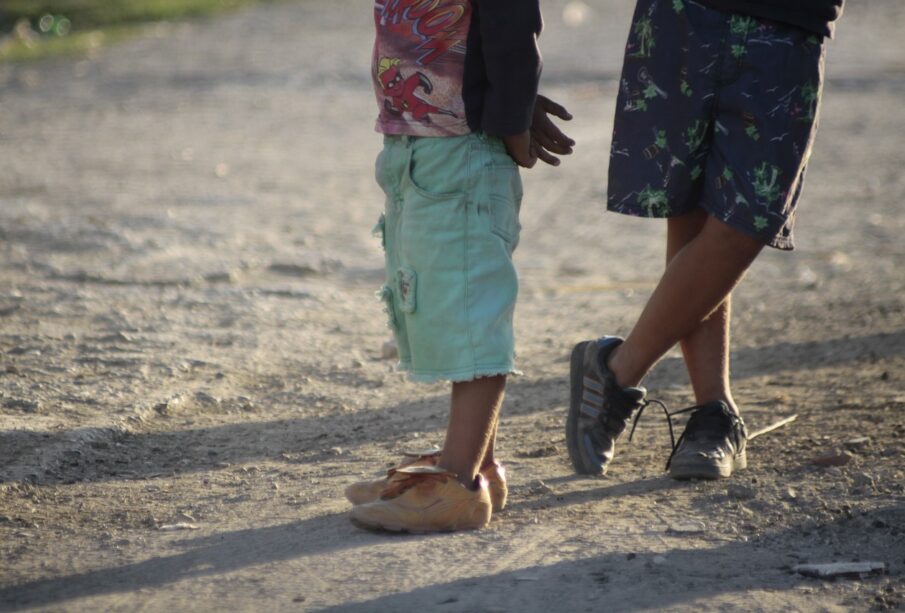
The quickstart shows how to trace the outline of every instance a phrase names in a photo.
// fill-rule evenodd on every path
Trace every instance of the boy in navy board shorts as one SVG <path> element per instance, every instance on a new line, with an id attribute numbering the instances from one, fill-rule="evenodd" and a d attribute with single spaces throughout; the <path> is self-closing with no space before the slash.
<path id="1" fill-rule="evenodd" d="M 577 344 L 570 364 L 571 394 L 566 430 L 570 459 L 578 474 L 603 474 L 613 457 L 615 440 L 648 404 L 645 388 L 638 386 L 647 372 L 676 342 L 680 343 L 696 399 L 688 422 L 666 465 L 672 478 L 724 478 L 746 466 L 746 429 L 730 390 L 729 367 L 731 292 L 764 246 L 792 250 L 794 214 L 816 129 L 825 44 L 842 9 L 842 0 L 802 0 L 785 3 L 766 0 L 639 0 L 629 35 L 618 96 L 609 170 L 608 209 L 628 215 L 667 218 L 666 270 L 627 339 L 610 336 Z"/>

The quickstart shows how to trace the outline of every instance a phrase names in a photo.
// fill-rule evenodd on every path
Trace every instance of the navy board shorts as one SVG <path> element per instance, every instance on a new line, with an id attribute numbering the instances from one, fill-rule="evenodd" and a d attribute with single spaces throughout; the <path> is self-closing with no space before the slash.
<path id="1" fill-rule="evenodd" d="M 639 0 L 629 35 L 617 103 L 608 180 L 608 210 L 637 216 L 668 217 L 683 215 L 699 207 L 734 228 L 778 249 L 792 249 L 794 215 L 815 133 L 823 78 L 824 40 L 820 36 L 792 26 L 712 9 L 691 0 Z"/>

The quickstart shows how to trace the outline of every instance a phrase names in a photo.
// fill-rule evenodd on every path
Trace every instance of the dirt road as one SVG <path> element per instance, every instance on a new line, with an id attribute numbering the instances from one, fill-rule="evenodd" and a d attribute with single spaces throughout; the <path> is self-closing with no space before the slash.
<path id="1" fill-rule="evenodd" d="M 662 224 L 604 214 L 605 172 L 621 52 L 630 21 L 630 1 L 591 0 L 583 22 L 567 25 L 564 1 L 546 1 L 544 91 L 573 110 L 577 153 L 560 168 L 526 172 L 522 240 L 516 257 L 523 284 L 516 325 L 523 376 L 512 381 L 504 410 L 500 451 L 511 472 L 511 504 L 481 533 L 391 537 L 364 532 L 349 524 L 342 487 L 391 463 L 403 447 L 439 442 L 446 418 L 445 387 L 408 383 L 380 353 L 388 332 L 374 292 L 383 277 L 380 248 L 370 231 L 383 205 L 371 173 L 378 146 L 369 80 L 370 8 L 352 0 L 309 0 L 255 9 L 207 22 L 154 27 L 143 37 L 90 57 L 0 68 L 0 610 L 319 610 L 372 611 L 860 610 L 905 608 L 905 215 L 905 104 L 905 8 L 899 0 L 851 1 L 830 49 L 821 124 L 798 220 L 796 253 L 764 253 L 737 294 L 733 364 L 737 398 L 752 429 L 796 413 L 796 424 L 752 442 L 749 469 L 727 483 L 675 483 L 662 473 L 669 446 L 665 424 L 651 411 L 604 479 L 576 478 L 566 462 L 563 433 L 568 351 L 580 339 L 627 330 L 657 279 L 662 260 Z M 794 564 L 853 560 L 885 562 L 887 574 L 828 582 L 796 575 Z M 692 401 L 678 353 L 670 355 L 647 381 L 652 394 L 676 409 Z M 843 457 L 844 467 L 817 466 L 812 460 L 831 453 Z"/>

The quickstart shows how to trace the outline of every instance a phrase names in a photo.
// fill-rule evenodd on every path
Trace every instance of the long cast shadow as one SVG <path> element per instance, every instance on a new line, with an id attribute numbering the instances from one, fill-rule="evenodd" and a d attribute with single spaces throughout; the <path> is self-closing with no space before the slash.
<path id="1" fill-rule="evenodd" d="M 358 603 L 335 606 L 324 610 L 351 613 L 433 610 L 456 612 L 488 610 L 531 611 L 561 611 L 566 607 L 579 606 L 584 610 L 619 611 L 660 610 L 672 607 L 700 606 L 703 601 L 734 593 L 744 594 L 725 606 L 734 609 L 744 602 L 743 608 L 783 609 L 790 600 L 782 594 L 803 585 L 812 585 L 817 581 L 797 575 L 790 569 L 795 563 L 833 559 L 835 545 L 820 541 L 816 535 L 808 535 L 798 524 L 764 536 L 764 542 L 718 541 L 711 547 L 666 549 L 659 551 L 607 551 L 595 555 L 431 585 Z M 891 536 L 866 532 L 859 548 L 874 559 L 890 558 L 905 542 L 905 535 Z M 898 506 L 876 511 L 889 522 L 905 519 L 905 508 Z M 823 527 L 826 532 L 851 530 L 846 520 L 839 520 Z M 770 601 L 758 604 L 747 591 L 769 591 Z M 800 594 L 797 606 L 808 603 Z M 712 601 L 709 606 L 715 609 L 719 606 Z"/>
<path id="2" fill-rule="evenodd" d="M 356 547 L 367 543 L 368 535 L 350 529 L 346 515 L 338 513 L 270 527 L 242 530 L 182 541 L 178 544 L 190 549 L 183 554 L 155 558 L 131 564 L 0 588 L 0 609 L 12 611 L 57 604 L 78 598 L 123 592 L 149 587 L 157 587 L 188 579 L 224 573 L 260 564 L 291 559 L 327 551 Z M 341 531 L 348 533 L 349 538 L 342 540 L 332 534 Z"/>
<path id="3" fill-rule="evenodd" d="M 841 366 L 860 360 L 882 360 L 905 356 L 905 330 L 892 333 L 882 333 L 805 342 L 782 342 L 760 347 L 743 347 L 732 352 L 732 376 L 735 381 L 772 374 Z M 649 386 L 662 385 L 685 379 L 684 361 L 680 358 L 666 358 L 659 363 L 649 379 Z"/>
<path id="4" fill-rule="evenodd" d="M 569 554 L 582 558 L 439 583 L 354 604 L 345 604 L 326 610 L 351 612 L 433 610 L 443 604 L 442 611 L 471 611 L 502 607 L 508 610 L 561 610 L 564 590 L 598 601 L 603 610 L 635 610 L 668 607 L 733 591 L 768 589 L 772 591 L 791 589 L 806 580 L 789 573 L 791 563 L 832 556 L 837 544 L 793 525 L 754 542 L 709 540 L 700 548 L 661 548 L 655 551 L 605 551 L 597 555 Z M 70 600 L 164 586 L 188 579 L 225 574 L 253 566 L 301 558 L 315 554 L 392 543 L 394 538 L 350 529 L 345 514 L 331 514 L 265 528 L 247 529 L 184 540 L 175 544 L 189 549 L 183 553 L 65 576 L 0 587 L 0 609 L 11 611 L 66 604 Z M 860 549 L 880 559 L 897 553 L 905 543 L 905 534 L 894 531 L 870 531 L 853 519 L 840 518 L 821 527 L 823 534 L 861 530 Z M 874 510 L 873 516 L 889 528 L 905 522 L 905 508 L 900 504 Z M 619 495 L 631 484 L 597 490 L 599 495 Z M 454 538 L 447 535 L 404 537 L 408 539 Z M 658 485 L 652 481 L 636 493 L 646 493 Z M 442 568 L 443 560 L 432 560 L 433 567 Z M 344 554 L 353 567 L 357 558 Z M 665 557 L 655 561 L 655 553 Z"/>
<path id="5" fill-rule="evenodd" d="M 336 446 L 354 448 L 361 432 L 379 421 L 384 428 L 400 436 L 414 431 L 439 430 L 444 426 L 448 399 L 444 393 L 382 408 L 343 415 L 343 427 L 338 429 L 333 415 L 260 422 L 252 422 L 186 430 L 135 434 L 113 433 L 111 440 L 85 444 L 59 458 L 59 470 L 35 471 L 30 480 L 38 484 L 78 482 L 87 473 L 96 481 L 133 479 L 214 469 L 220 466 L 264 459 L 282 459 L 296 454 L 296 461 L 319 461 L 323 450 Z M 881 360 L 905 356 L 905 336 L 903 332 L 802 343 L 783 343 L 757 348 L 743 348 L 733 354 L 735 380 L 775 373 L 842 365 L 862 359 Z M 505 411 L 508 415 L 527 415 L 547 411 L 551 408 L 540 392 L 560 388 L 564 405 L 569 397 L 565 371 L 562 377 L 534 379 L 514 379 L 507 390 L 508 402 Z M 25 450 L 54 445 L 64 448 L 72 432 L 0 431 L 0 448 Z M 654 387 L 684 380 L 684 367 L 680 358 L 663 360 L 649 380 Z M 12 479 L 0 466 L 0 481 Z"/>

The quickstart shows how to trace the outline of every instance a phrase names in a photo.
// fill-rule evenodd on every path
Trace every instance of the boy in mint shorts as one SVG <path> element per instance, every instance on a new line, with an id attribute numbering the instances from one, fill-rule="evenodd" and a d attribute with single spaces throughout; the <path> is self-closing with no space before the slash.
<path id="1" fill-rule="evenodd" d="M 609 336 L 576 344 L 571 357 L 571 394 L 566 434 L 571 462 L 579 474 L 602 474 L 613 459 L 616 439 L 648 404 L 645 388 L 638 386 L 645 375 L 672 346 L 679 342 L 697 403 L 683 410 L 691 416 L 666 465 L 675 479 L 728 477 L 746 466 L 746 429 L 729 386 L 731 292 L 765 245 L 784 250 L 792 249 L 794 217 L 816 129 L 825 44 L 842 9 L 843 0 L 638 0 L 626 50 L 615 118 L 609 171 L 608 208 L 616 212 L 643 217 L 667 218 L 666 270 L 627 339 Z"/>
<path id="2" fill-rule="evenodd" d="M 376 178 L 387 198 L 378 227 L 385 251 L 387 279 L 380 293 L 399 349 L 400 366 L 418 381 L 452 381 L 450 418 L 443 450 L 412 454 L 384 478 L 351 484 L 346 490 L 353 521 L 368 528 L 422 532 L 486 527 L 493 510 L 504 507 L 507 493 L 504 468 L 494 459 L 494 439 L 507 375 L 517 372 L 514 361 L 513 314 L 518 288 L 512 254 L 519 240 L 519 209 L 523 191 L 517 165 L 530 168 L 538 159 L 557 164 L 551 153 L 570 153 L 572 143 L 548 121 L 547 111 L 567 119 L 566 110 L 536 95 L 541 63 L 536 41 L 542 25 L 538 0 L 376 0 L 374 7 L 377 33 L 371 69 L 380 113 L 375 128 L 384 134 L 384 147 L 376 163 Z"/>

